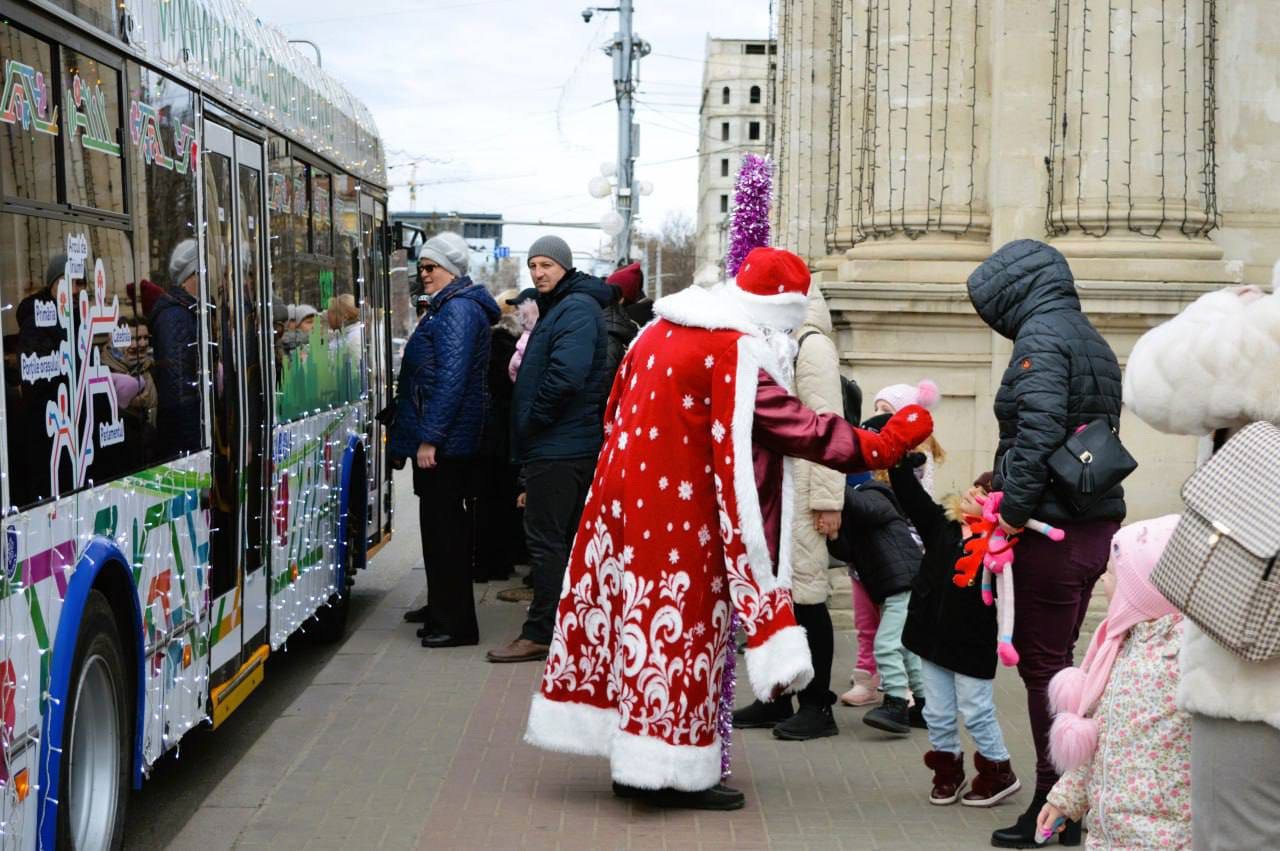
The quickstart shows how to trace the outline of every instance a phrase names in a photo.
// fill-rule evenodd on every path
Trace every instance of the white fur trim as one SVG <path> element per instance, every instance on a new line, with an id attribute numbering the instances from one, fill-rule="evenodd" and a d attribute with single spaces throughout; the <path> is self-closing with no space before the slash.
<path id="1" fill-rule="evenodd" d="M 619 715 L 615 709 L 604 709 L 585 704 L 550 700 L 538 693 L 532 699 L 525 736 L 526 743 L 545 749 L 565 753 L 593 756 L 606 756 L 610 754 L 612 741 L 618 733 Z"/>
<path id="2" fill-rule="evenodd" d="M 709 288 L 691 287 L 657 301 L 654 306 L 655 315 L 681 325 L 716 330 L 735 330 L 754 336 L 763 336 L 765 327 L 787 333 L 803 325 L 808 305 L 808 296 L 795 293 L 786 293 L 773 296 L 760 296 L 742 291 L 732 281 Z"/>
<path id="3" fill-rule="evenodd" d="M 752 454 L 753 440 L 752 436 L 758 378 L 761 369 L 786 387 L 782 370 L 768 344 L 761 339 L 744 336 L 739 339 L 733 420 L 731 424 L 731 439 L 734 457 L 734 486 L 738 512 L 738 524 L 754 579 L 762 594 L 770 593 L 777 588 L 789 588 L 791 579 L 791 555 L 794 490 L 791 458 L 783 460 L 782 507 L 777 569 L 775 573 L 764 530 Z"/>
<path id="4" fill-rule="evenodd" d="M 769 701 L 776 686 L 782 685 L 788 693 L 804 689 L 812 680 L 814 675 L 805 630 L 799 626 L 788 626 L 772 635 L 764 644 L 754 648 L 748 647 L 745 653 L 749 681 L 756 696 L 763 701 Z"/>
<path id="5" fill-rule="evenodd" d="M 1177 705 L 1182 710 L 1215 718 L 1230 719 L 1243 722 L 1263 722 L 1280 730 L 1280 658 L 1254 663 L 1241 659 L 1219 645 L 1191 622 L 1184 620 L 1180 658 L 1181 673 L 1177 687 Z"/>
<path id="6" fill-rule="evenodd" d="M 731 299 L 736 301 L 750 319 L 757 324 L 789 333 L 798 328 L 804 323 L 808 310 L 808 294 L 791 292 L 765 296 L 747 292 L 730 283 L 726 290 Z"/>
<path id="7" fill-rule="evenodd" d="M 620 715 L 615 709 L 604 709 L 580 703 L 553 701 L 540 694 L 532 698 L 525 740 L 528 744 L 557 752 L 610 758 L 612 780 L 635 788 L 654 789 L 670 788 L 688 791 L 700 791 L 711 788 L 720 781 L 721 745 L 719 739 L 709 746 L 672 745 L 655 738 L 620 731 Z"/>
<path id="8" fill-rule="evenodd" d="M 610 762 L 612 778 L 618 783 L 642 789 L 676 789 L 684 791 L 701 791 L 714 787 L 721 780 L 721 744 L 718 738 L 714 744 L 707 746 L 673 745 L 655 738 L 619 732 L 614 741 Z"/>

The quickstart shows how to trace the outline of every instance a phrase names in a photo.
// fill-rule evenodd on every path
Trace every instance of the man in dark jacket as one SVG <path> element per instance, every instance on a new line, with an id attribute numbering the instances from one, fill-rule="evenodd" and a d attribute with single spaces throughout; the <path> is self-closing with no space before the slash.
<path id="1" fill-rule="evenodd" d="M 200 357 L 198 343 L 199 248 L 196 239 L 186 239 L 177 244 L 171 252 L 168 268 L 171 284 L 157 300 L 148 319 L 152 334 L 155 361 L 154 372 L 157 395 L 157 419 L 158 457 L 164 458 L 201 449 L 202 429 L 198 380 Z"/>
<path id="2" fill-rule="evenodd" d="M 1085 513 L 1078 515 L 1052 490 L 1046 460 L 1080 427 L 1101 419 L 1118 431 L 1121 411 L 1121 373 L 1114 352 L 1082 312 L 1070 267 L 1057 249 L 1036 240 L 1018 240 L 1002 247 L 969 276 L 968 293 L 979 316 L 994 330 L 1013 342 L 1013 352 L 994 403 L 1000 438 L 994 466 L 994 489 L 1005 493 L 1000 520 L 1007 533 L 1016 533 L 1033 517 L 1062 527 L 1068 536 L 1060 545 L 1038 535 L 1024 536 L 1017 545 L 1015 645 L 1020 652 L 1019 672 L 1027 689 L 1030 720 L 1037 753 L 1036 795 L 1016 825 L 994 832 L 991 842 L 998 847 L 1021 847 L 1034 840 L 1036 818 L 1048 792 L 1058 778 L 1048 755 L 1048 737 L 1051 720 L 1047 696 L 1048 682 L 1060 670 L 1071 664 L 1074 645 L 1096 581 L 1105 570 L 1111 539 L 1126 514 L 1122 489 L 1118 487 Z"/>
<path id="3" fill-rule="evenodd" d="M 613 298 L 605 282 L 574 269 L 571 248 L 559 237 L 545 236 L 530 247 L 528 265 L 538 296 L 540 319 L 529 338 L 512 397 L 512 449 L 514 459 L 524 467 L 526 500 L 525 529 L 534 581 L 534 599 L 519 637 L 504 647 L 488 652 L 491 662 L 523 662 L 545 658 L 551 641 L 556 610 L 569 553 L 603 438 L 603 410 L 612 377 L 607 370 L 608 340 L 603 311 Z"/>
<path id="4" fill-rule="evenodd" d="M 405 614 L 406 620 L 423 623 L 419 631 L 423 647 L 434 648 L 476 645 L 479 639 L 471 586 L 469 520 L 465 504 L 486 419 L 488 366 L 491 327 L 501 313 L 489 292 L 466 276 L 470 251 L 460 236 L 445 232 L 427 241 L 418 257 L 419 276 L 431 300 L 404 350 L 398 383 L 396 417 L 388 445 L 392 456 L 414 459 L 414 491 L 419 497 L 420 530 L 428 587 L 427 606 Z"/>

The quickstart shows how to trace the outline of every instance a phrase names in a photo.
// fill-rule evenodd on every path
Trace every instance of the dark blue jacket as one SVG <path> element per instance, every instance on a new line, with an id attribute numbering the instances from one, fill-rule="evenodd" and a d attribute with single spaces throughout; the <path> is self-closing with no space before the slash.
<path id="1" fill-rule="evenodd" d="M 538 296 L 540 319 L 529 337 L 513 394 L 512 452 L 515 463 L 527 463 L 536 460 L 594 458 L 599 452 L 603 438 L 603 411 L 612 381 L 607 362 L 608 340 L 603 312 L 613 295 L 603 280 L 571 269 L 552 292 Z"/>
<path id="2" fill-rule="evenodd" d="M 468 457 L 475 454 L 483 431 L 487 402 L 486 373 L 490 348 L 490 328 L 500 315 L 499 307 L 487 290 L 464 276 L 456 279 L 434 296 L 404 349 L 398 382 L 396 418 L 389 440 L 391 454 L 413 460 L 421 443 L 433 444 L 443 457 Z"/>
<path id="3" fill-rule="evenodd" d="M 149 317 L 154 351 L 154 379 L 156 384 L 159 455 L 165 457 L 182 452 L 199 450 L 202 442 L 200 404 L 198 381 L 200 354 L 197 344 L 197 300 L 180 287 L 171 287 L 156 302 Z"/>

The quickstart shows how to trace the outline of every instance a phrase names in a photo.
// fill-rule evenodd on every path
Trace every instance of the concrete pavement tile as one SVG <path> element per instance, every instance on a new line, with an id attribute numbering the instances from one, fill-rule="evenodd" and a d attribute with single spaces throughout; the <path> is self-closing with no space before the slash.
<path id="1" fill-rule="evenodd" d="M 176 837 L 170 843 L 168 848 L 178 851 L 228 851 L 233 848 L 240 831 L 237 826 L 244 825 L 255 815 L 256 809 L 249 807 L 201 807 L 196 811 Z"/>

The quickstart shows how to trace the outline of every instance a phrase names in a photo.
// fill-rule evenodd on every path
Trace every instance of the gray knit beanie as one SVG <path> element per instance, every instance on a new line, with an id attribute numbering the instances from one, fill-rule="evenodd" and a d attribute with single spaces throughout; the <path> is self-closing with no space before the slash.
<path id="1" fill-rule="evenodd" d="M 470 250 L 463 238 L 456 233 L 445 231 L 430 238 L 419 251 L 418 260 L 419 264 L 425 259 L 432 261 L 445 269 L 457 278 L 466 274 L 469 268 Z"/>
<path id="2" fill-rule="evenodd" d="M 567 271 L 573 269 L 573 257 L 571 248 L 562 238 L 552 235 L 547 235 L 536 240 L 531 246 L 528 252 L 528 258 L 530 262 L 536 257 L 546 257 L 554 261 Z"/>
<path id="3" fill-rule="evenodd" d="M 171 283 L 176 286 L 180 286 L 188 279 L 198 273 L 199 257 L 199 248 L 197 240 L 193 238 L 187 238 L 176 244 L 171 253 L 168 264 L 168 270 Z"/>

